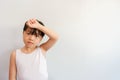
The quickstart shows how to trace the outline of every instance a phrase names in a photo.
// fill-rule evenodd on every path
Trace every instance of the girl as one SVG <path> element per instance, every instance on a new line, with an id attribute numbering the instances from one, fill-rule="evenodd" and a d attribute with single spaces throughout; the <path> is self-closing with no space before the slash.
<path id="1" fill-rule="evenodd" d="M 47 51 L 55 44 L 58 39 L 58 35 L 56 33 L 45 27 L 43 23 L 35 19 L 32 19 L 28 20 L 25 24 L 25 25 L 23 29 L 23 40 L 25 45 L 23 45 L 25 46 L 12 52 L 10 58 L 9 75 L 9 80 L 17 80 L 18 77 L 18 80 L 48 80 L 47 66 L 46 62 L 46 58 L 45 56 Z M 38 45 L 42 39 L 44 35 L 45 34 L 50 38 L 47 41 L 39 46 Z"/>

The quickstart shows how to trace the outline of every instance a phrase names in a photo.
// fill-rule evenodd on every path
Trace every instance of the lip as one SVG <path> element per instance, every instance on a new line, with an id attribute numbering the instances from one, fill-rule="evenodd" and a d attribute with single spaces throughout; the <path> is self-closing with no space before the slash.
<path id="1" fill-rule="evenodd" d="M 29 41 L 26 43 L 32 44 L 34 43 Z"/>

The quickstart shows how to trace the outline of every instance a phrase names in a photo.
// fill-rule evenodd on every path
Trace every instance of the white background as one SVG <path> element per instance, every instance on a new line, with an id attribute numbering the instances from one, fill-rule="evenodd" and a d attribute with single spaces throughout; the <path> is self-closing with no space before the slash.
<path id="1" fill-rule="evenodd" d="M 118 0 L 0 0 L 0 80 L 8 80 L 9 64 L 9 58 L 11 51 L 21 47 L 23 46 L 22 37 L 22 31 L 24 24 L 25 21 L 31 18 L 36 18 L 44 22 L 45 26 L 50 28 L 56 31 L 60 36 L 59 40 L 53 48 L 49 51 L 48 50 L 47 59 L 49 76 L 49 80 L 120 80 L 120 1 Z"/>

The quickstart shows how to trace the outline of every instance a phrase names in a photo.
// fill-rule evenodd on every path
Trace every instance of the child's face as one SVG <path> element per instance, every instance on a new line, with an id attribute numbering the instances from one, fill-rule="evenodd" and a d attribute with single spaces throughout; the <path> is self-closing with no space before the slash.
<path id="1" fill-rule="evenodd" d="M 23 40 L 25 44 L 26 48 L 27 47 L 33 48 L 37 46 L 42 39 L 42 36 L 38 35 L 40 36 L 38 36 L 30 34 L 31 28 L 27 28 L 27 30 L 23 32 Z"/>

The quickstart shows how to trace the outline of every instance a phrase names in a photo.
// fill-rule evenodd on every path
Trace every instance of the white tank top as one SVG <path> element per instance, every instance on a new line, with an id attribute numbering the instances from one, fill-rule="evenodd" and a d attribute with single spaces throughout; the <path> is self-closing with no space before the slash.
<path id="1" fill-rule="evenodd" d="M 32 52 L 33 53 L 27 54 L 23 53 L 20 49 L 17 49 L 16 52 L 16 58 L 17 72 L 17 76 L 18 80 L 48 80 L 48 76 L 47 67 L 45 55 L 44 57 L 43 55 L 40 48 L 37 48 L 37 49 Z"/>

